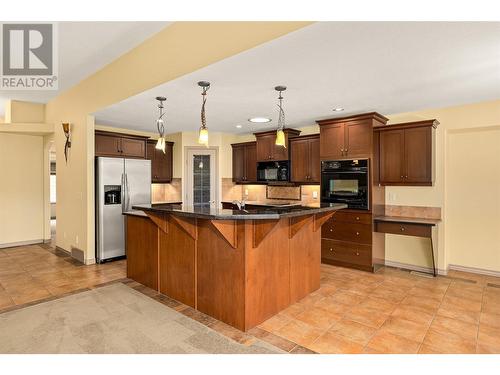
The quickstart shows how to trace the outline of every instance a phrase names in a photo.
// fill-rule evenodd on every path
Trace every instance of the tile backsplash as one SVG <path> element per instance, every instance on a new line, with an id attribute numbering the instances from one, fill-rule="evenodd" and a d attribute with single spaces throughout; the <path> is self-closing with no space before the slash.
<path id="1" fill-rule="evenodd" d="M 222 179 L 222 201 L 231 201 L 237 199 L 241 199 L 245 197 L 247 201 L 264 201 L 267 199 L 272 199 L 299 200 L 303 203 L 319 203 L 320 199 L 319 197 L 320 189 L 319 185 L 285 186 L 248 185 L 236 185 L 230 178 Z"/>
<path id="2" fill-rule="evenodd" d="M 173 178 L 171 183 L 163 184 L 152 184 L 152 203 L 157 203 L 169 201 L 182 201 L 181 197 L 182 197 L 182 178 Z"/>

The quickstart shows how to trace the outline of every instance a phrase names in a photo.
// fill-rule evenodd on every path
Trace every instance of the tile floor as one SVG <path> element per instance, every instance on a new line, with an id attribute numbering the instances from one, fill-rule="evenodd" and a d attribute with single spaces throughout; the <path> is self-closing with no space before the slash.
<path id="1" fill-rule="evenodd" d="M 52 298 L 82 289 L 87 289 L 93 286 L 126 277 L 126 264 L 124 260 L 101 265 L 95 265 L 85 266 L 76 262 L 66 254 L 56 250 L 47 245 L 34 245 L 3 249 L 0 249 L 0 311 L 31 303 Z"/>
<path id="2" fill-rule="evenodd" d="M 322 265 L 322 276 L 320 289 L 250 331 L 245 333 L 126 278 L 126 262 L 121 261 L 98 265 L 84 266 L 78 264 L 65 254 L 61 253 L 46 245 L 34 245 L 0 250 L 0 313 L 56 298 L 112 282 L 122 282 L 158 301 L 190 317 L 240 343 L 249 344 L 258 338 L 292 353 L 500 353 L 500 278 L 450 271 L 447 277 L 430 278 L 414 275 L 406 271 L 385 267 L 375 274 L 326 265 Z"/>
<path id="3" fill-rule="evenodd" d="M 406 271 L 389 268 L 384 268 L 375 274 L 326 265 L 322 265 L 322 277 L 320 289 L 260 325 L 259 329 L 296 343 L 312 351 L 322 353 L 500 353 L 500 278 L 450 271 L 447 277 L 428 278 L 412 274 Z"/>

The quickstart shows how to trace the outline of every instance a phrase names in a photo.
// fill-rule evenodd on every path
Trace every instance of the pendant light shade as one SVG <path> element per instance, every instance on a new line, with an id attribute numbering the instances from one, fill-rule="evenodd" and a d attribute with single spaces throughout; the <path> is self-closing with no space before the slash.
<path id="1" fill-rule="evenodd" d="M 199 134 L 198 143 L 204 145 L 208 148 L 208 143 L 209 137 L 208 130 L 206 126 L 206 119 L 205 108 L 207 96 L 207 91 L 210 87 L 210 83 L 206 81 L 201 81 L 197 83 L 202 89 L 202 94 L 203 100 L 202 98 L 201 117 L 201 126 L 199 130 Z"/>
<path id="2" fill-rule="evenodd" d="M 160 103 L 158 104 L 159 112 L 159 116 L 156 122 L 157 129 L 159 134 L 159 137 L 157 142 L 155 148 L 162 151 L 164 154 L 165 152 L 165 139 L 164 134 L 165 126 L 163 118 L 164 114 L 165 115 L 163 103 L 166 99 L 165 97 L 156 97 L 156 100 Z"/>
<path id="3" fill-rule="evenodd" d="M 282 146 L 286 148 L 285 134 L 283 130 L 277 130 L 276 139 L 275 144 L 278 146 Z"/>
<path id="4" fill-rule="evenodd" d="M 279 96 L 278 98 L 279 102 L 278 105 L 279 110 L 278 125 L 276 136 L 275 144 L 278 146 L 282 146 L 282 147 L 286 148 L 286 139 L 284 131 L 285 125 L 285 115 L 282 104 L 283 97 L 282 96 L 282 92 L 286 90 L 286 86 L 277 86 L 276 85 L 275 90 L 279 92 Z"/>

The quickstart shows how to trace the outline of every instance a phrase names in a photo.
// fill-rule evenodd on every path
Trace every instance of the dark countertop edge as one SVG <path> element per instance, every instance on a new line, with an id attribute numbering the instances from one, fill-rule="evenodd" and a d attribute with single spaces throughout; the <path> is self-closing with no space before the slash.
<path id="1" fill-rule="evenodd" d="M 332 211 L 336 211 L 342 209 L 347 208 L 347 205 L 343 204 L 339 204 L 334 207 L 328 207 L 306 208 L 302 211 L 297 211 L 278 213 L 264 213 L 246 214 L 242 215 L 236 214 L 221 215 L 206 213 L 201 213 L 177 211 L 173 211 L 168 209 L 154 208 L 135 206 L 131 207 L 135 210 L 157 212 L 167 213 L 187 217 L 193 217 L 212 220 L 274 220 L 278 219 L 309 215 Z"/>
<path id="2" fill-rule="evenodd" d="M 413 224 L 433 225 L 432 226 L 439 224 L 441 221 L 441 219 L 437 219 L 419 218 L 413 217 L 393 216 L 375 216 L 373 221 L 386 222 L 395 222 Z"/>
<path id="3" fill-rule="evenodd" d="M 147 217 L 147 215 L 144 211 L 140 210 L 132 210 L 130 211 L 124 212 L 121 214 L 128 216 L 134 216 Z"/>

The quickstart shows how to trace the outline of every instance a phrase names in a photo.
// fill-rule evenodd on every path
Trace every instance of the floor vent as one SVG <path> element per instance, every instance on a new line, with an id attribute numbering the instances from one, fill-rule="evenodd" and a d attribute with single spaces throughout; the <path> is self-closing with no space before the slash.
<path id="1" fill-rule="evenodd" d="M 410 271 L 410 274 L 417 276 L 433 279 L 434 277 L 433 275 L 428 273 L 417 271 Z"/>
<path id="2" fill-rule="evenodd" d="M 447 276 L 444 277 L 453 280 L 469 283 L 476 284 L 477 282 L 476 280 L 472 280 L 463 278 Z"/>

